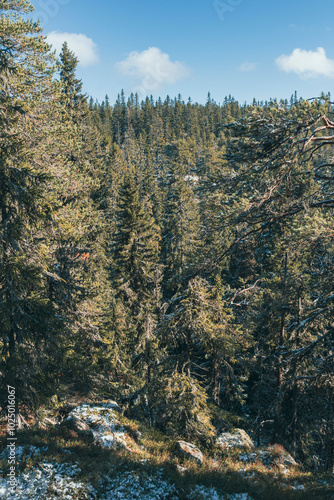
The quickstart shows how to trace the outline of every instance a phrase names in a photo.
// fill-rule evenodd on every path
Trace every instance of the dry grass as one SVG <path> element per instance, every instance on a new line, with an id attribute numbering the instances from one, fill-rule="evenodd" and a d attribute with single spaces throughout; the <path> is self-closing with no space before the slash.
<path id="1" fill-rule="evenodd" d="M 334 500 L 334 479 L 332 474 L 314 475 L 304 472 L 297 467 L 290 467 L 285 475 L 277 465 L 266 466 L 258 459 L 251 463 L 245 463 L 239 460 L 240 451 L 230 452 L 223 452 L 216 448 L 204 452 L 204 461 L 202 465 L 180 457 L 175 453 L 175 441 L 157 430 L 149 428 L 136 421 L 129 421 L 124 418 L 124 422 L 130 435 L 137 440 L 139 446 L 143 446 L 145 450 L 131 454 L 124 450 L 109 450 L 78 439 L 64 439 L 55 427 L 44 430 L 34 428 L 19 432 L 17 436 L 18 445 L 22 446 L 27 444 L 47 448 L 41 455 L 22 460 L 19 464 L 19 470 L 30 470 L 41 460 L 55 460 L 68 463 L 77 462 L 81 471 L 80 479 L 89 481 L 93 486 L 99 484 L 107 476 L 112 478 L 123 471 L 145 471 L 152 472 L 163 469 L 165 479 L 175 484 L 178 490 L 184 490 L 179 499 L 187 499 L 187 494 L 196 484 L 211 487 L 222 493 L 242 493 L 247 492 L 256 500 Z M 273 455 L 282 453 L 282 448 L 276 445 L 271 450 Z M 3 433 L 0 442 L 3 450 L 6 446 L 6 439 Z M 4 460 L 0 462 L 0 469 L 6 474 L 6 464 Z M 304 485 L 304 490 L 298 490 L 298 485 Z M 177 466 L 185 467 L 185 471 Z"/>

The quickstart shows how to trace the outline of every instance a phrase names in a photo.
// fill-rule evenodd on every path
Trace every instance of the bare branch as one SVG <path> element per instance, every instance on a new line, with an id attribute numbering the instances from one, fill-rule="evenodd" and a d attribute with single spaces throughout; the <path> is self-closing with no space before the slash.
<path id="1" fill-rule="evenodd" d="M 236 293 L 233 297 L 231 301 L 230 305 L 240 306 L 243 304 L 239 303 L 235 303 L 234 301 L 236 298 L 238 296 L 243 293 L 245 293 L 252 289 L 256 288 L 257 284 L 262 280 L 260 279 L 258 279 L 253 285 L 247 288 Z"/>

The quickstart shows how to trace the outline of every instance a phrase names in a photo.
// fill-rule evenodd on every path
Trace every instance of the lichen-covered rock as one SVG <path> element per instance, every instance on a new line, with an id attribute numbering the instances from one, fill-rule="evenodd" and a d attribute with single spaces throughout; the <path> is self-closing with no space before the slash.
<path id="1" fill-rule="evenodd" d="M 75 408 L 70 414 L 68 418 L 78 418 L 85 423 L 91 428 L 95 442 L 105 448 L 121 448 L 133 453 L 142 453 L 142 450 L 126 430 L 126 425 L 127 419 L 120 414 L 121 410 L 116 402 L 110 401 L 106 403 L 92 404 L 84 404 Z"/>
<path id="2" fill-rule="evenodd" d="M 242 429 L 235 429 L 232 433 L 223 433 L 219 436 L 217 440 L 217 444 L 223 449 L 243 448 L 250 449 L 254 449 L 255 445 L 249 435 Z"/>
<path id="3" fill-rule="evenodd" d="M 294 459 L 284 448 L 283 446 L 279 445 L 271 445 L 273 446 L 269 446 L 261 453 L 266 453 L 271 464 L 281 464 L 281 465 L 289 467 L 294 466 L 298 466 L 297 462 Z"/>
<path id="4" fill-rule="evenodd" d="M 284 474 L 288 472 L 287 467 L 294 467 L 298 466 L 297 462 L 294 459 L 282 446 L 274 445 L 249 453 L 245 453 L 239 456 L 239 460 L 245 463 L 253 463 L 256 461 L 260 462 L 267 467 L 271 467 L 274 465 L 278 466 L 279 468 Z"/>
<path id="5" fill-rule="evenodd" d="M 177 452 L 183 457 L 201 464 L 203 463 L 203 455 L 199 448 L 192 444 L 184 441 L 177 441 Z"/>

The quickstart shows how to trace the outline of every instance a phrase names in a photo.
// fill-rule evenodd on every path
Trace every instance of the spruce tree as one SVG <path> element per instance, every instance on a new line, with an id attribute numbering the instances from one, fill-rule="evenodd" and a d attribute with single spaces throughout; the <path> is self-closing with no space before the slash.
<path id="1" fill-rule="evenodd" d="M 168 183 L 166 191 L 165 210 L 163 215 L 164 221 L 162 253 L 165 270 L 165 296 L 170 297 L 179 292 L 184 288 L 194 272 L 201 244 L 198 237 L 199 233 L 199 218 L 198 201 L 194 195 L 193 184 L 193 168 L 194 162 L 193 153 L 186 140 L 166 147 L 165 154 L 165 160 L 168 165 L 167 175 Z"/>
<path id="2" fill-rule="evenodd" d="M 54 208 L 53 202 L 49 199 L 47 189 L 56 160 L 53 154 L 60 115 L 58 92 L 53 83 L 54 65 L 48 51 L 48 46 L 42 36 L 39 24 L 27 19 L 26 15 L 33 10 L 29 2 L 21 0 L 1 1 L 0 32 L 1 39 L 0 66 L 1 89 L 0 96 L 1 147 L 0 168 L 0 291 L 1 401 L 5 400 L 7 384 L 15 387 L 19 410 L 23 407 L 34 409 L 54 391 L 57 380 L 58 363 L 61 349 L 59 335 L 63 325 L 49 296 L 48 282 L 49 268 L 50 225 Z"/>
<path id="3" fill-rule="evenodd" d="M 154 220 L 150 203 L 142 201 L 139 196 L 139 190 L 133 177 L 129 174 L 125 178 L 119 194 L 116 234 L 112 246 L 112 282 L 116 292 L 115 300 L 124 311 L 123 315 L 127 325 L 127 333 L 124 339 L 118 338 L 124 347 L 125 362 L 133 366 L 136 372 L 149 377 L 150 367 L 154 360 L 155 340 L 155 326 L 160 305 L 159 289 L 161 277 L 158 266 L 160 231 Z"/>
<path id="4" fill-rule="evenodd" d="M 158 424 L 174 432 L 180 432 L 189 436 L 193 433 L 204 439 L 213 437 L 213 428 L 210 421 L 212 417 L 208 403 L 209 398 L 217 404 L 217 413 L 220 406 L 225 410 L 242 406 L 244 402 L 242 383 L 236 381 L 236 372 L 245 373 L 245 368 L 241 369 L 241 359 L 237 365 L 236 357 L 241 349 L 247 347 L 247 340 L 235 323 L 231 313 L 224 304 L 217 290 L 210 286 L 207 281 L 197 276 L 190 281 L 182 296 L 174 306 L 172 314 L 167 314 L 159 327 L 160 350 L 164 353 L 163 362 L 158 369 L 159 377 L 152 382 L 150 389 L 150 399 Z M 175 411 L 178 406 L 179 412 Z"/>
<path id="5" fill-rule="evenodd" d="M 84 105 L 86 101 L 84 96 L 82 94 L 82 81 L 76 78 L 75 72 L 78 62 L 77 58 L 69 48 L 67 42 L 64 42 L 59 58 L 60 60 L 60 80 L 62 83 L 63 101 L 72 113 L 75 108 L 76 113 L 78 112 L 78 108 Z"/>
<path id="6" fill-rule="evenodd" d="M 52 298 L 66 319 L 68 335 L 64 346 L 66 353 L 63 362 L 63 372 L 74 381 L 79 381 L 88 388 L 91 376 L 95 375 L 99 351 L 104 345 L 100 329 L 102 322 L 104 306 L 108 299 L 108 282 L 105 268 L 106 264 L 105 249 L 105 225 L 101 204 L 95 200 L 100 190 L 100 181 L 102 173 L 102 160 L 107 157 L 108 151 L 101 153 L 101 139 L 90 120 L 86 98 L 81 92 L 82 84 L 75 76 L 78 60 L 65 42 L 60 55 L 60 82 L 62 114 L 61 126 L 65 132 L 59 145 L 63 162 L 57 173 L 57 180 L 53 186 L 53 190 L 58 200 L 57 225 L 54 229 L 53 242 L 53 268 L 59 279 L 52 289 Z"/>

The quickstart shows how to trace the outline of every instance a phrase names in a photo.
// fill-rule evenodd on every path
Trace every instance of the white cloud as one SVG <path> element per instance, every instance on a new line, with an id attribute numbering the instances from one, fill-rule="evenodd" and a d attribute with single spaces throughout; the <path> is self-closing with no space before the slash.
<path id="1" fill-rule="evenodd" d="M 70 50 L 73 51 L 78 59 L 80 65 L 84 67 L 92 65 L 98 62 L 99 60 L 98 52 L 96 43 L 90 38 L 83 34 L 70 33 L 53 31 L 47 35 L 47 42 L 52 45 L 53 50 L 56 50 L 59 55 L 63 44 L 66 41 Z"/>
<path id="2" fill-rule="evenodd" d="M 122 74 L 133 78 L 139 85 L 138 90 L 143 93 L 155 91 L 166 84 L 173 84 L 190 75 L 190 69 L 182 63 L 178 61 L 172 62 L 169 55 L 162 52 L 158 47 L 151 47 L 141 52 L 135 51 L 131 52 L 126 59 L 117 63 L 115 68 Z"/>
<path id="3" fill-rule="evenodd" d="M 334 60 L 328 58 L 323 47 L 319 47 L 314 51 L 309 51 L 297 48 L 289 55 L 282 55 L 276 59 L 276 63 L 279 69 L 286 72 L 293 72 L 303 77 L 310 78 L 321 76 L 323 77 L 334 78 Z"/>
<path id="4" fill-rule="evenodd" d="M 258 64 L 258 63 L 251 62 L 247 61 L 244 61 L 239 68 L 240 71 L 247 72 L 254 71 L 256 68 Z"/>

